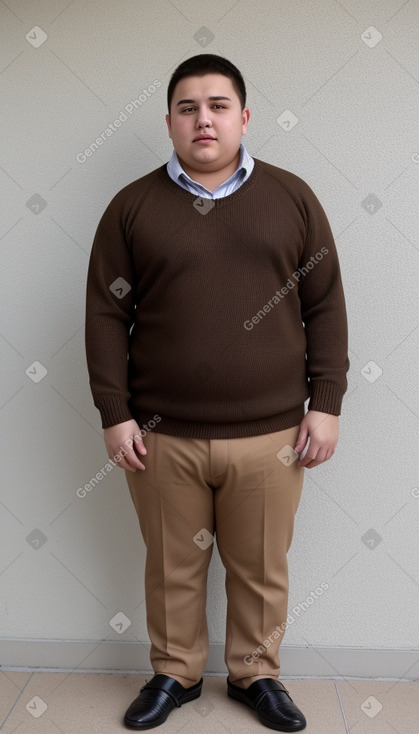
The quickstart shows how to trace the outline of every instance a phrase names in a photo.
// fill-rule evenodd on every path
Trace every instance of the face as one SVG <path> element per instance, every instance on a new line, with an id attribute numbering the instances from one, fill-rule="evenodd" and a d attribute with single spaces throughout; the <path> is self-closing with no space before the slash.
<path id="1" fill-rule="evenodd" d="M 201 77 L 195 76 L 182 78 L 175 87 L 171 103 L 171 114 L 166 116 L 168 131 L 179 159 L 186 171 L 215 172 L 227 167 L 237 157 L 242 135 L 246 133 L 250 112 L 248 108 L 241 109 L 240 100 L 233 86 L 231 79 L 221 74 L 208 74 Z M 206 140 L 199 140 L 200 136 L 207 136 Z"/>

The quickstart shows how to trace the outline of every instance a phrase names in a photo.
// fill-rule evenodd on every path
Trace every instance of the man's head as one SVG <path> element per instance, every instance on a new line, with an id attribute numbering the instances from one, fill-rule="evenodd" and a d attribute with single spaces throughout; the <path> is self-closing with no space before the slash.
<path id="1" fill-rule="evenodd" d="M 227 167 L 237 158 L 242 134 L 246 134 L 250 111 L 245 107 L 246 99 L 246 91 L 243 78 L 239 70 L 228 60 L 216 55 L 208 54 L 201 54 L 186 60 L 174 72 L 170 80 L 167 93 L 168 111 L 166 118 L 169 134 L 179 159 L 186 171 L 215 172 Z M 200 136 L 206 136 L 207 142 L 198 142 Z"/>
<path id="2" fill-rule="evenodd" d="M 244 109 L 246 101 L 246 90 L 244 81 L 241 72 L 228 60 L 220 56 L 212 54 L 199 54 L 184 61 L 174 71 L 169 82 L 167 93 L 167 97 L 168 113 L 171 114 L 171 104 L 175 88 L 178 82 L 185 77 L 194 76 L 202 76 L 206 74 L 221 74 L 230 78 L 236 93 L 240 101 L 241 109 Z"/>

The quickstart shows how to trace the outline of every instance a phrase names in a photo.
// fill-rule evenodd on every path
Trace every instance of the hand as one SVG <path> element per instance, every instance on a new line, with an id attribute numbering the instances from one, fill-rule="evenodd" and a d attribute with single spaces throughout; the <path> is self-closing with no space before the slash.
<path id="1" fill-rule="evenodd" d="M 308 468 L 312 468 L 330 459 L 334 453 L 338 442 L 339 434 L 339 416 L 332 415 L 318 411 L 309 410 L 304 417 L 300 425 L 300 429 L 296 444 L 294 449 L 297 453 L 301 453 L 306 445 L 308 438 L 310 441 L 307 452 L 303 459 L 299 460 L 298 465 Z"/>
<path id="2" fill-rule="evenodd" d="M 118 455 L 123 457 L 118 461 L 118 465 L 122 468 L 134 472 L 138 469 L 145 470 L 145 466 L 139 461 L 138 454 L 143 455 L 147 455 L 147 450 L 140 435 L 140 429 L 136 421 L 133 419 L 104 429 L 104 439 L 109 458 L 116 462 L 115 457 Z"/>

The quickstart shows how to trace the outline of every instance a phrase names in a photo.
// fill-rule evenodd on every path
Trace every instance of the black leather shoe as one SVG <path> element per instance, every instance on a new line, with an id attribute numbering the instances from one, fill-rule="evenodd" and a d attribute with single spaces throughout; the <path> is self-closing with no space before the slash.
<path id="1" fill-rule="evenodd" d="M 306 728 L 306 720 L 303 714 L 293 702 L 286 688 L 282 683 L 271 678 L 259 679 L 245 689 L 236 686 L 227 679 L 228 696 L 246 704 L 256 710 L 261 723 L 270 728 L 278 731 L 293 732 Z"/>
<path id="2" fill-rule="evenodd" d="M 144 730 L 156 727 L 165 722 L 171 712 L 175 707 L 179 707 L 183 704 L 198 698 L 201 694 L 203 678 L 191 688 L 185 688 L 176 680 L 163 674 L 157 674 L 141 688 L 139 696 L 131 703 L 124 716 L 124 723 L 126 727 L 140 730 Z"/>

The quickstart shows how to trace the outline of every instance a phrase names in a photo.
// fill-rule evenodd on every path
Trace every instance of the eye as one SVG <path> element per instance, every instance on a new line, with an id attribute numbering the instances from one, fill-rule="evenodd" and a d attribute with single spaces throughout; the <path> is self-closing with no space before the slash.
<path id="1" fill-rule="evenodd" d="M 192 111 L 196 109 L 195 107 L 189 107 L 181 110 L 181 114 Z M 225 105 L 219 104 L 221 103 L 217 103 L 212 106 L 215 108 L 224 109 L 226 108 Z"/>

